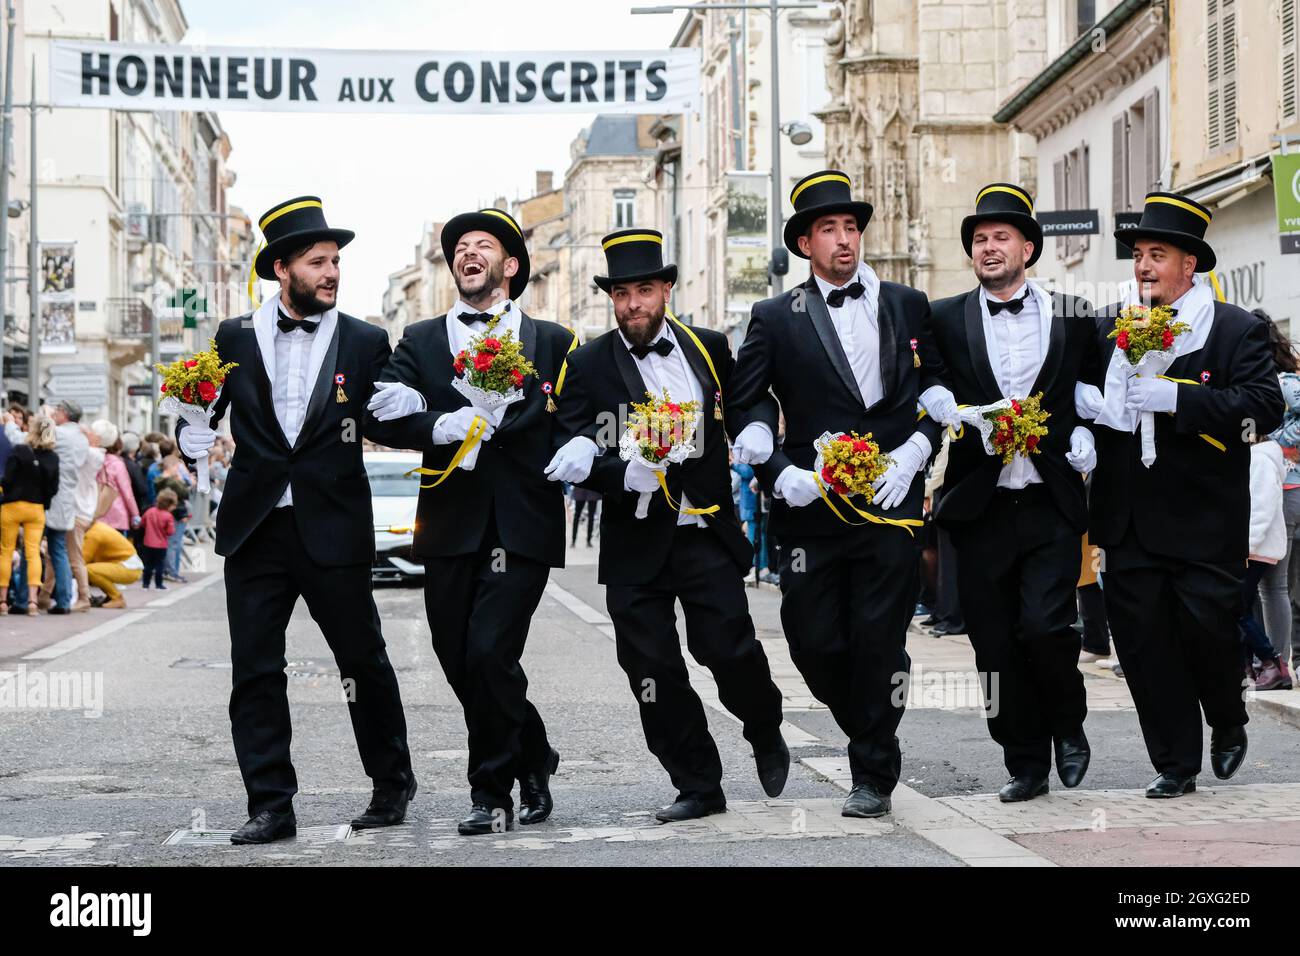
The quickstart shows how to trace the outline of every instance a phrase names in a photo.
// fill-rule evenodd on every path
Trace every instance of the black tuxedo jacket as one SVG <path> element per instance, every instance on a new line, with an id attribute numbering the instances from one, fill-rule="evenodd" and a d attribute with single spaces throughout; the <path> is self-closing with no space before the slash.
<path id="1" fill-rule="evenodd" d="M 553 567 L 563 567 L 565 550 L 565 515 L 562 485 L 547 480 L 543 472 L 556 448 L 554 414 L 547 411 L 547 389 L 554 387 L 575 335 L 553 322 L 537 320 L 523 314 L 519 334 L 525 355 L 539 373 L 525 379 L 525 398 L 510 405 L 490 440 L 481 444 L 475 469 L 458 469 L 436 487 L 420 490 L 413 550 L 418 557 L 449 557 L 477 553 L 489 528 L 490 519 L 495 519 L 495 532 L 505 550 Z M 367 415 L 366 436 L 387 446 L 422 451 L 426 468 L 445 469 L 461 443 L 434 445 L 431 436 L 439 416 L 470 404 L 451 384 L 454 376 L 445 315 L 408 325 L 380 381 L 400 381 L 423 394 L 428 411 L 382 423 Z M 428 485 L 437 479 L 425 476 L 423 482 Z"/>
<path id="2" fill-rule="evenodd" d="M 266 334 L 260 343 L 250 314 L 221 322 L 214 338 L 221 361 L 239 363 L 228 375 L 210 419 L 214 427 L 230 410 L 231 432 L 236 445 L 216 519 L 216 552 L 226 557 L 235 553 L 278 503 L 287 486 L 291 487 L 294 510 L 303 545 L 314 562 L 329 567 L 373 562 L 374 536 L 370 486 L 362 459 L 361 423 L 377 377 L 391 354 L 385 331 L 341 312 L 311 393 L 304 422 L 295 444 L 291 448 L 276 417 L 263 349 L 274 349 L 272 335 Z M 335 375 L 343 374 L 346 402 L 338 403 Z M 187 426 L 180 420 L 177 435 Z"/>
<path id="3" fill-rule="evenodd" d="M 1083 479 L 1066 461 L 1072 430 L 1081 423 L 1075 412 L 1074 389 L 1077 381 L 1099 385 L 1094 339 L 1096 326 L 1092 306 L 1083 299 L 1052 293 L 1053 312 L 1046 356 L 1030 394 L 1043 393 L 1042 406 L 1051 416 L 1046 423 L 1047 431 L 1031 460 L 1068 525 L 1082 535 L 1087 526 L 1087 506 Z M 1008 397 L 1001 394 L 988 351 L 977 290 L 936 301 L 932 307 L 933 334 L 959 405 L 986 405 Z M 951 442 L 940 503 L 935 516 L 941 524 L 950 525 L 975 519 L 985 510 L 995 490 L 1002 467 L 1001 458 L 985 453 L 978 429 L 966 427 L 962 439 Z"/>
<path id="4" fill-rule="evenodd" d="M 1215 302 L 1213 325 L 1203 348 L 1175 359 L 1166 375 L 1200 383 L 1203 371 L 1210 374 L 1205 384 L 1179 384 L 1175 414 L 1156 414 L 1156 460 L 1149 469 L 1140 462 L 1140 436 L 1096 424 L 1099 462 L 1092 480 L 1090 507 L 1090 541 L 1103 548 L 1118 544 L 1131 524 L 1140 547 L 1153 554 L 1197 562 L 1243 565 L 1248 555 L 1250 434 L 1266 435 L 1281 424 L 1284 404 L 1264 322 L 1231 303 Z M 1104 371 L 1116 346 L 1110 334 L 1121 306 L 1112 304 L 1098 314 L 1095 346 Z M 1203 432 L 1227 448 L 1221 451 L 1200 437 Z"/>
<path id="5" fill-rule="evenodd" d="M 824 431 L 870 433 L 886 453 L 919 431 L 929 439 L 934 454 L 940 447 L 941 427 L 927 416 L 918 421 L 917 396 L 929 386 L 947 384 L 943 362 L 931 339 L 929 302 L 920 291 L 882 280 L 879 295 L 879 343 L 883 398 L 867 409 L 814 276 L 780 296 L 755 303 L 745 340 L 737 357 L 730 399 L 737 412 L 750 413 L 773 391 L 785 420 L 785 440 L 766 463 L 754 469 L 769 491 L 787 465 L 811 470 L 817 457 L 813 443 Z M 827 535 L 860 532 L 864 529 L 844 524 L 820 501 L 796 510 L 775 498 L 771 519 L 774 534 Z M 885 513 L 873 505 L 863 509 L 890 518 L 919 518 L 923 499 L 924 469 L 919 471 L 903 504 Z M 859 520 L 837 502 L 840 512 L 855 523 Z M 764 420 L 776 431 L 776 417 L 767 415 Z M 913 338 L 922 365 L 914 365 Z M 861 498 L 853 503 L 862 509 Z"/>
<path id="6" fill-rule="evenodd" d="M 571 354 L 562 396 L 559 402 L 559 420 L 566 437 L 583 433 L 606 450 L 595 460 L 590 477 L 581 486 L 603 493 L 599 579 L 602 584 L 635 586 L 648 583 L 661 571 L 670 555 L 678 517 L 659 490 L 653 494 L 646 519 L 634 516 L 639 494 L 623 490 L 626 464 L 618 455 L 618 442 L 624 431 L 630 404 L 645 402 L 647 389 L 636 362 L 615 329 L 586 344 Z M 674 335 L 698 381 L 704 396 L 700 429 L 696 434 L 697 456 L 668 467 L 664 480 L 677 503 L 685 492 L 694 508 L 718 505 L 720 510 L 704 519 L 734 558 L 738 576 L 742 577 L 752 565 L 753 549 L 738 524 L 732 501 L 727 438 L 723 424 L 739 429 L 747 419 L 732 410 L 727 399 L 735 365 L 725 335 L 702 328 L 691 329 L 709 354 L 720 383 L 727 422 L 719 422 L 715 416 L 717 384 L 701 352 L 680 328 L 674 325 Z"/>

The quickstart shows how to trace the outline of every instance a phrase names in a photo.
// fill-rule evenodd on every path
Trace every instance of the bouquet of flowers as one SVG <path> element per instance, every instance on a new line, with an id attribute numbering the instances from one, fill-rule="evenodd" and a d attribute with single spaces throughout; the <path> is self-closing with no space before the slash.
<path id="1" fill-rule="evenodd" d="M 980 421 L 976 423 L 981 433 L 985 448 L 989 454 L 1000 457 L 1003 464 L 1010 464 L 1016 455 L 1027 457 L 1033 454 L 1040 454 L 1039 441 L 1049 433 L 1044 423 L 1052 415 L 1041 408 L 1042 392 L 1023 399 L 1012 399 L 981 408 Z"/>
<path id="2" fill-rule="evenodd" d="M 853 495 L 861 495 L 868 504 L 874 499 L 873 483 L 882 476 L 893 462 L 890 457 L 882 453 L 877 442 L 872 440 L 872 432 L 862 436 L 855 432 L 837 434 L 825 432 L 813 443 L 817 454 L 814 470 L 825 487 L 846 498 Z"/>
<path id="3" fill-rule="evenodd" d="M 1150 307 L 1135 305 L 1124 308 L 1116 319 L 1116 325 L 1109 337 L 1116 339 L 1116 348 L 1126 357 L 1132 375 L 1149 378 L 1163 375 L 1176 358 L 1172 351 L 1177 337 L 1190 329 L 1188 322 L 1175 321 L 1174 311 L 1167 306 Z M 1149 467 L 1155 461 L 1155 413 L 1143 411 L 1140 416 L 1141 450 L 1142 461 Z"/>
<path id="4" fill-rule="evenodd" d="M 160 364 L 155 366 L 163 380 L 160 391 L 159 410 L 166 414 L 177 415 L 193 427 L 209 427 L 211 410 L 217 401 L 226 377 L 238 363 L 222 363 L 213 338 L 209 350 L 196 353 L 188 359 L 179 358 L 166 367 Z M 202 494 L 210 492 L 210 484 L 207 458 L 197 461 L 198 489 Z"/>
<path id="5" fill-rule="evenodd" d="M 484 333 L 471 339 L 469 347 L 458 352 L 453 364 L 456 376 L 451 385 L 460 393 L 495 426 L 499 425 L 507 406 L 523 399 L 525 378 L 537 374 L 536 369 L 523 354 L 522 343 L 515 339 L 512 331 L 507 330 L 499 335 L 495 332 L 496 319 L 490 321 Z M 468 472 L 476 466 L 479 448 L 476 444 L 464 456 L 459 466 Z"/>
<path id="6" fill-rule="evenodd" d="M 626 429 L 619 442 L 620 458 L 624 461 L 640 460 L 644 466 L 657 473 L 661 487 L 672 505 L 663 476 L 669 464 L 677 464 L 691 457 L 696 449 L 694 441 L 701 417 L 700 403 L 695 401 L 676 403 L 667 391 L 659 399 L 647 391 L 647 403 L 632 403 Z M 637 518 L 646 518 L 651 494 L 643 492 L 639 496 L 635 514 Z"/>

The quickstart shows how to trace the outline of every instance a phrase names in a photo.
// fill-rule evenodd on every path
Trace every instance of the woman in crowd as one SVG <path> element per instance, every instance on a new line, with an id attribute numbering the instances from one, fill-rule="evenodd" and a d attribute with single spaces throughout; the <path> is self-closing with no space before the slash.
<path id="1" fill-rule="evenodd" d="M 91 430 L 98 436 L 101 446 L 107 451 L 97 481 L 102 488 L 109 489 L 108 493 L 113 499 L 107 510 L 97 519 L 127 538 L 140 523 L 140 513 L 128 469 L 122 456 L 123 446 L 117 427 L 110 421 L 100 419 L 91 424 Z"/>
<path id="2" fill-rule="evenodd" d="M 13 556 L 21 529 L 24 539 L 24 552 L 28 570 L 28 590 L 26 612 L 30 617 L 38 614 L 38 596 L 42 573 L 40 546 L 44 531 L 45 513 L 59 486 L 59 461 L 55 449 L 55 427 L 49 419 L 38 417 L 30 420 L 28 442 L 14 445 L 5 467 L 2 484 L 4 501 L 0 506 L 0 581 L 4 584 L 0 598 L 0 614 L 7 614 Z"/>

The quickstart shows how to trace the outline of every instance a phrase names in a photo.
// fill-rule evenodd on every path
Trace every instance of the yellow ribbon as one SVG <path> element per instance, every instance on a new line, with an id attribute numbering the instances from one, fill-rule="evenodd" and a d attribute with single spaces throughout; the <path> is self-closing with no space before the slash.
<path id="1" fill-rule="evenodd" d="M 674 510 L 687 515 L 708 515 L 713 514 L 719 511 L 719 506 L 716 504 L 707 508 L 688 508 L 682 509 L 669 492 L 663 472 L 654 472 L 664 495 L 670 506 Z"/>
<path id="2" fill-rule="evenodd" d="M 554 397 L 559 397 L 562 388 L 564 383 L 567 371 L 567 356 L 573 352 L 579 345 L 578 336 L 574 331 L 572 341 L 566 353 L 566 358 L 563 363 L 555 384 L 553 391 Z"/>
<path id="3" fill-rule="evenodd" d="M 964 421 L 958 429 L 954 431 L 951 425 L 947 426 L 950 437 L 953 441 L 960 440 L 964 435 Z M 917 421 L 919 422 L 929 414 L 923 407 L 918 412 Z M 969 405 L 958 405 L 958 410 L 973 407 Z"/>
<path id="4" fill-rule="evenodd" d="M 430 469 L 421 467 L 409 470 L 405 473 L 404 478 L 416 474 L 431 476 L 437 476 L 437 480 L 429 484 L 420 484 L 421 489 L 434 488 L 443 482 L 452 473 L 456 470 L 466 457 L 478 444 L 481 437 L 487 426 L 486 420 L 479 416 L 475 416 L 466 437 L 452 458 L 447 468 L 442 470 Z"/>
<path id="5" fill-rule="evenodd" d="M 1221 442 L 1211 436 L 1204 433 L 1198 433 L 1200 438 L 1204 440 L 1220 451 L 1226 453 L 1226 446 Z M 1179 384 L 1200 385 L 1197 381 L 1171 377 L 1166 375 L 1158 375 L 1155 377 Z"/>
<path id="6" fill-rule="evenodd" d="M 266 246 L 265 240 L 263 240 L 256 252 L 250 265 L 247 289 L 248 296 L 254 310 L 260 308 L 261 301 L 256 292 L 256 282 L 258 277 L 256 273 L 256 263 L 257 257 Z"/>
<path id="7" fill-rule="evenodd" d="M 713 362 L 707 350 L 692 330 L 669 311 L 666 310 L 666 317 L 691 340 L 704 359 L 714 381 L 718 397 L 717 404 L 720 411 L 723 407 L 722 390 L 720 380 Z"/>
<path id="8" fill-rule="evenodd" d="M 846 496 L 839 495 L 846 506 L 855 513 L 870 523 L 887 525 L 904 528 L 910 536 L 915 536 L 912 527 L 923 527 L 924 523 L 921 519 L 893 519 L 883 518 L 861 510 L 852 504 Z M 820 475 L 814 475 L 822 499 L 836 516 L 844 523 L 853 526 L 863 526 L 866 522 L 853 522 L 843 516 L 826 493 L 826 488 Z"/>

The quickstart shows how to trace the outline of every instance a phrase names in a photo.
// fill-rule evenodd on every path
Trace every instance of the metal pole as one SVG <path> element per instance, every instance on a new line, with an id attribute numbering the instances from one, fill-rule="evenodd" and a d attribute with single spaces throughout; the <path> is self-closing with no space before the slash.
<path id="1" fill-rule="evenodd" d="M 772 91 L 771 112 L 771 143 L 772 155 L 771 164 L 772 192 L 771 217 L 772 254 L 782 247 L 782 187 L 780 157 L 781 139 L 780 125 L 778 27 L 779 13 L 778 0 L 771 0 L 770 8 L 771 24 L 770 33 L 771 87 Z M 783 277 L 771 271 L 772 295 L 779 295 L 783 290 Z"/>
<path id="2" fill-rule="evenodd" d="M 160 333 L 156 291 L 158 280 L 157 241 L 159 237 L 156 235 L 159 219 L 156 214 L 157 200 L 157 168 L 156 161 L 151 164 L 151 203 L 148 221 L 148 228 L 151 252 L 150 307 L 151 364 L 152 382 L 152 399 L 151 426 L 153 431 L 159 431 L 161 423 L 158 401 L 160 393 L 161 381 L 157 366 L 160 359 Z M 155 116 L 154 134 L 156 143 L 157 128 Z"/>
<path id="3" fill-rule="evenodd" d="M 0 151 L 0 396 L 7 400 L 3 369 L 5 327 L 7 322 L 7 305 L 9 290 L 7 274 L 9 190 L 9 181 L 13 119 L 13 62 L 14 38 L 16 30 L 16 12 L 13 2 L 8 2 L 6 15 L 7 27 L 3 120 L 0 137 L 3 141 Z"/>
<path id="4" fill-rule="evenodd" d="M 31 75 L 31 92 L 29 108 L 30 163 L 29 184 L 29 350 L 29 387 L 28 406 L 34 409 L 39 407 L 41 390 L 40 385 L 39 330 L 40 300 L 39 236 L 37 213 L 38 178 L 37 173 L 37 108 L 35 100 L 36 64 L 33 56 Z"/>

